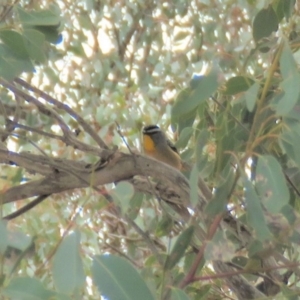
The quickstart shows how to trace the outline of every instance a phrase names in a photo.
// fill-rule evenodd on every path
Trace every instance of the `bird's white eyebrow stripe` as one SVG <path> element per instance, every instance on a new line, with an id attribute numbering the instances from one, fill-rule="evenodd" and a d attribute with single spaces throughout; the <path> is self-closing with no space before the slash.
<path id="1" fill-rule="evenodd" d="M 143 130 L 143 133 L 152 133 L 159 132 L 162 130 L 158 127 L 154 127 L 155 126 L 148 128 L 149 127 L 145 127 Z"/>

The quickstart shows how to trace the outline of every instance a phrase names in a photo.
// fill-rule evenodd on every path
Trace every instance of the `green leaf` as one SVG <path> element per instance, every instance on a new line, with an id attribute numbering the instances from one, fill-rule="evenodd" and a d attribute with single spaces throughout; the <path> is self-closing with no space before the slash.
<path id="1" fill-rule="evenodd" d="M 295 75 L 296 74 L 298 74 L 297 64 L 295 60 L 292 52 L 287 42 L 285 41 L 284 45 L 280 59 L 280 71 L 283 78 L 286 79 Z"/>
<path id="2" fill-rule="evenodd" d="M 284 17 L 284 2 L 287 2 L 287 0 L 276 0 L 272 2 L 272 6 L 277 16 L 277 17 L 279 24 Z"/>
<path id="3" fill-rule="evenodd" d="M 225 90 L 223 93 L 223 94 L 228 95 L 233 95 L 246 91 L 254 84 L 254 80 L 248 77 L 244 76 L 235 76 L 237 77 L 233 77 L 228 80 L 225 85 Z"/>
<path id="4" fill-rule="evenodd" d="M 91 271 L 94 284 L 95 284 L 103 297 L 110 300 L 134 300 L 132 299 L 155 300 L 149 289 L 137 271 L 125 259 L 112 255 L 99 255 L 94 257 Z"/>
<path id="5" fill-rule="evenodd" d="M 260 86 L 259 84 L 255 82 L 250 88 L 246 91 L 245 96 L 246 105 L 249 112 L 252 112 L 254 110 L 256 103 L 258 93 Z"/>
<path id="6" fill-rule="evenodd" d="M 297 165 L 299 168 L 300 166 L 300 150 L 299 152 L 300 146 L 300 125 L 298 122 L 285 120 L 284 118 L 285 128 L 280 137 L 281 145 L 282 147 L 285 151 L 288 157 L 294 161 Z"/>
<path id="7" fill-rule="evenodd" d="M 26 26 L 26 28 L 36 30 L 43 34 L 46 40 L 50 43 L 54 44 L 58 44 L 62 40 L 62 36 L 56 26 Z"/>
<path id="8" fill-rule="evenodd" d="M 7 249 L 8 243 L 8 237 L 7 226 L 7 222 L 0 220 L 0 254 L 2 255 L 4 254 L 6 249 Z"/>
<path id="9" fill-rule="evenodd" d="M 228 202 L 230 193 L 232 190 L 232 186 L 234 182 L 235 175 L 231 166 L 231 164 L 228 164 L 226 169 L 221 173 L 225 173 L 225 179 L 216 187 L 215 191 L 211 200 L 207 205 L 205 211 L 209 216 L 214 216 L 222 212 L 226 211 L 226 207 Z"/>
<path id="10" fill-rule="evenodd" d="M 28 59 L 29 57 L 26 46 L 25 45 L 23 36 L 19 33 L 15 31 L 11 30 L 0 30 L 0 38 L 1 40 L 7 47 L 12 53 L 12 54 L 21 59 Z"/>
<path id="11" fill-rule="evenodd" d="M 287 119 L 288 119 L 300 121 L 300 113 L 299 115 L 300 109 L 300 101 L 297 101 L 296 105 L 294 106 L 292 110 L 290 110 L 288 114 L 284 116 L 286 120 Z M 281 93 L 278 95 L 279 96 L 274 98 L 274 102 L 275 104 L 275 100 L 282 100 L 281 99 L 280 95 L 282 95 L 283 97 L 284 92 Z M 280 101 L 276 102 L 278 103 Z M 271 104 L 272 106 L 273 104 L 273 103 Z"/>
<path id="12" fill-rule="evenodd" d="M 128 207 L 127 213 L 128 217 L 133 220 L 136 219 L 140 211 L 141 206 L 142 206 L 144 195 L 141 193 L 135 192 L 135 193 L 131 199 L 129 205 L 129 209 Z"/>
<path id="13" fill-rule="evenodd" d="M 158 223 L 155 230 L 155 236 L 159 237 L 168 236 L 169 236 L 170 233 L 174 225 L 174 220 L 168 215 L 170 214 L 164 214 L 163 217 Z"/>
<path id="14" fill-rule="evenodd" d="M 168 256 L 165 266 L 165 270 L 169 270 L 173 269 L 173 268 L 183 256 L 187 248 L 190 244 L 194 231 L 194 227 L 190 225 L 190 227 L 183 231 L 177 239 L 175 244 L 171 252 Z"/>
<path id="15" fill-rule="evenodd" d="M 293 11 L 295 8 L 295 6 L 296 0 L 280 0 L 283 1 L 284 5 L 283 11 L 284 9 L 284 15 L 287 21 L 288 21 L 291 16 Z"/>
<path id="16" fill-rule="evenodd" d="M 269 155 L 259 156 L 256 172 L 256 182 L 255 186 L 258 193 L 265 208 L 272 213 L 276 214 L 280 212 L 283 206 L 287 205 L 289 202 L 289 192 L 288 188 L 286 184 L 285 178 L 280 165 L 274 157 Z"/>
<path id="17" fill-rule="evenodd" d="M 185 127 L 180 133 L 179 138 L 175 145 L 176 147 L 180 149 L 181 148 L 185 148 L 190 140 L 193 134 L 194 130 L 192 127 Z"/>
<path id="18" fill-rule="evenodd" d="M 208 130 L 206 129 L 202 130 L 201 130 L 197 137 L 195 150 L 196 152 L 196 160 L 199 173 L 200 172 L 202 171 L 201 168 L 202 165 L 205 158 L 203 158 L 203 149 L 206 145 L 210 136 L 210 134 Z"/>
<path id="19" fill-rule="evenodd" d="M 181 118 L 184 115 L 190 113 L 198 107 L 202 102 L 206 100 L 216 91 L 218 87 L 217 72 L 214 70 L 206 76 L 201 77 L 197 79 L 194 79 L 193 84 L 193 88 L 188 88 L 181 92 L 183 94 L 179 94 L 173 107 L 171 112 L 172 118 L 176 120 Z"/>
<path id="20" fill-rule="evenodd" d="M 231 151 L 236 151 L 236 144 L 237 140 L 236 137 L 237 129 L 237 125 L 233 119 L 229 117 L 227 113 L 223 111 L 218 117 L 216 124 L 215 136 L 216 142 L 216 156 L 215 171 L 217 174 L 221 172 L 232 159 Z"/>
<path id="21" fill-rule="evenodd" d="M 293 224 L 297 221 L 297 217 L 298 218 L 296 214 L 297 214 L 292 206 L 288 204 L 289 205 L 284 206 L 281 211 L 282 215 L 284 216 L 287 221 L 288 219 L 289 224 Z"/>
<path id="22" fill-rule="evenodd" d="M 112 195 L 113 197 L 117 202 L 120 206 L 123 213 L 127 213 L 127 212 L 130 208 L 130 202 L 134 194 L 134 190 L 133 186 L 130 183 L 126 182 L 120 182 L 120 184 L 119 182 L 114 190 L 113 189 Z"/>
<path id="23" fill-rule="evenodd" d="M 271 4 L 270 6 L 269 4 L 268 8 L 260 10 L 257 14 L 254 19 L 253 26 L 253 37 L 255 41 L 256 42 L 257 42 L 261 39 L 267 37 L 269 37 L 272 33 L 273 32 L 278 30 L 278 21 L 277 16 Z"/>
<path id="24" fill-rule="evenodd" d="M 278 0 L 274 1 L 271 2 L 273 2 L 272 5 L 277 16 L 279 22 L 285 17 L 287 21 L 288 21 L 291 16 L 295 6 L 296 0 Z"/>
<path id="25" fill-rule="evenodd" d="M 171 291 L 171 299 L 174 300 L 190 300 L 189 296 L 182 290 L 177 288 L 172 288 Z"/>
<path id="26" fill-rule="evenodd" d="M 290 235 L 289 240 L 291 243 L 296 243 L 294 244 L 299 245 L 300 243 L 300 235 L 297 231 L 293 231 L 291 237 Z"/>
<path id="27" fill-rule="evenodd" d="M 85 277 L 82 260 L 80 256 L 79 248 L 80 244 L 80 234 L 78 231 L 74 231 L 69 235 L 64 238 L 57 251 L 53 259 L 53 264 L 52 271 L 54 283 L 57 290 L 63 293 L 72 294 L 76 290 L 82 288 L 85 282 Z"/>
<path id="28" fill-rule="evenodd" d="M 44 48 L 45 38 L 43 34 L 36 30 L 30 29 L 25 29 L 23 32 L 23 37 L 27 51 L 31 59 L 40 63 L 41 63 L 45 62 L 46 58 L 46 56 L 44 52 Z"/>
<path id="29" fill-rule="evenodd" d="M 7 287 L 2 290 L 3 295 L 8 296 L 6 297 L 11 297 L 11 299 L 25 300 L 44 299 L 48 299 L 53 296 L 55 295 L 55 293 L 51 291 L 45 289 L 41 282 L 34 278 L 22 277 L 20 278 L 13 278 Z"/>
<path id="30" fill-rule="evenodd" d="M 240 268 L 244 268 L 244 267 L 246 264 L 248 260 L 248 258 L 244 256 L 236 256 L 230 261 L 234 264 L 240 267 Z"/>
<path id="31" fill-rule="evenodd" d="M 197 110 L 193 110 L 188 113 L 183 115 L 177 116 L 179 115 L 174 115 L 172 111 L 171 114 L 171 119 L 172 127 L 174 131 L 178 131 L 180 134 L 182 130 L 187 127 L 191 127 L 193 125 L 197 112 Z M 181 90 L 178 94 L 175 101 L 177 102 L 185 101 L 188 97 L 190 92 L 190 88 L 186 88 L 186 89 Z"/>
<path id="32" fill-rule="evenodd" d="M 18 5 L 17 9 L 21 23 L 24 25 L 30 25 L 37 26 L 35 25 L 44 26 L 56 26 L 58 27 L 61 21 L 61 19 L 59 15 L 55 12 L 51 10 L 45 10 L 31 11 L 29 12 L 24 10 L 19 6 Z"/>
<path id="33" fill-rule="evenodd" d="M 271 234 L 267 226 L 265 219 L 260 201 L 251 182 L 250 182 L 248 178 L 244 178 L 245 194 L 245 199 L 247 207 L 247 214 L 246 212 L 247 220 L 248 224 L 254 229 L 256 237 L 261 241 L 268 240 L 271 236 Z"/>
<path id="34" fill-rule="evenodd" d="M 75 298 L 71 298 L 71 297 L 61 293 L 56 293 L 54 298 L 53 299 L 54 300 L 72 300 Z M 52 300 L 52 299 L 48 299 L 51 300 Z"/>
<path id="35" fill-rule="evenodd" d="M 197 254 L 196 253 L 187 251 L 187 252 L 184 258 L 184 263 L 183 270 L 181 270 L 185 273 L 188 273 L 193 265 L 194 265 Z M 203 256 L 201 260 L 201 261 L 198 266 L 197 269 L 196 273 L 199 274 L 205 265 L 205 260 Z"/>
<path id="36" fill-rule="evenodd" d="M 286 116 L 292 111 L 296 104 L 299 98 L 300 94 L 300 86 L 299 84 L 300 80 L 300 76 L 298 73 L 293 76 L 294 77 L 290 77 L 282 81 L 280 85 L 284 92 L 283 96 L 281 97 L 280 98 L 276 106 L 276 113 L 280 116 Z"/>
<path id="37" fill-rule="evenodd" d="M 284 80 L 282 81 L 280 85 L 284 93 L 282 97 L 278 98 L 278 102 L 276 105 L 276 111 L 278 115 L 284 116 L 288 114 L 292 110 L 296 104 L 300 96 L 300 84 L 299 86 L 300 79 L 300 75 L 297 69 L 297 64 L 295 60 L 292 52 L 287 43 L 286 41 L 281 55 L 280 62 L 280 69 L 282 76 Z"/>
<path id="38" fill-rule="evenodd" d="M 186 162 L 191 160 L 194 153 L 194 149 L 190 148 L 189 148 L 184 151 L 180 153 L 180 155 L 183 161 Z M 185 164 L 184 163 L 183 169 L 184 171 L 188 171 L 189 167 L 188 165 L 190 164 L 187 164 L 185 168 Z"/>
<path id="39" fill-rule="evenodd" d="M 19 75 L 23 72 L 31 72 L 34 70 L 34 66 L 32 64 L 30 59 L 28 58 L 24 58 L 24 59 L 19 57 L 12 52 L 10 48 L 3 44 L 0 44 L 0 77 L 2 77 L 10 81 Z"/>
<path id="40" fill-rule="evenodd" d="M 8 240 L 8 246 L 12 248 L 17 249 L 21 251 L 25 251 L 33 242 L 33 238 L 27 235 L 20 231 L 9 231 Z"/>

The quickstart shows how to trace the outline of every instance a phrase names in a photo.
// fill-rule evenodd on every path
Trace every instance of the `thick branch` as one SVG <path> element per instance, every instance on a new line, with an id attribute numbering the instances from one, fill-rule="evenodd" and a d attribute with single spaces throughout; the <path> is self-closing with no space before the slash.
<path id="1" fill-rule="evenodd" d="M 176 196 L 179 203 L 189 206 L 189 185 L 185 177 L 179 172 L 173 168 L 147 157 L 140 155 L 133 155 L 116 152 L 105 166 L 100 169 L 93 172 L 90 168 L 87 169 L 85 164 L 81 162 L 76 164 L 76 169 L 73 162 L 72 172 L 76 172 L 77 176 L 62 172 L 54 172 L 43 179 L 35 181 L 12 188 L 2 194 L 2 202 L 6 203 L 34 196 L 57 193 L 72 189 L 85 187 L 102 185 L 132 178 L 137 175 L 148 176 L 152 176 L 162 182 L 166 182 Z M 56 165 L 60 164 L 56 158 L 52 158 Z M 69 162 L 66 160 L 64 164 L 67 166 Z M 202 197 L 199 201 L 205 201 Z"/>

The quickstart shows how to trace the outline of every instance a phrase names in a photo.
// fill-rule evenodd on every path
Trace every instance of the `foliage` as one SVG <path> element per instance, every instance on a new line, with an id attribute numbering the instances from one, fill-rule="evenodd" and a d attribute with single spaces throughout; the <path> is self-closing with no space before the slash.
<path id="1" fill-rule="evenodd" d="M 1 299 L 97 299 L 101 295 L 107 299 L 268 299 L 296 299 L 299 294 L 299 217 L 300 120 L 298 111 L 300 106 L 299 41 L 299 4 L 292 0 L 252 1 L 97 1 L 7 1 L 0 8 L 0 113 L 1 131 L 0 154 L 1 164 L 0 195 L 3 219 L 0 223 Z M 176 143 L 182 157 L 192 168 L 183 174 L 136 154 L 140 148 L 140 131 L 143 125 L 156 123 L 160 125 Z M 16 211 L 21 213 L 14 219 Z"/>

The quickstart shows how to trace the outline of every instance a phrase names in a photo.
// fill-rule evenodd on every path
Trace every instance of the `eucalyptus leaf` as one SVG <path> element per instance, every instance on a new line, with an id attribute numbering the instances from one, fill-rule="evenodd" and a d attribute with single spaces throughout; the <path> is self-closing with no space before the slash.
<path id="1" fill-rule="evenodd" d="M 247 217 L 247 221 L 250 226 L 254 229 L 256 237 L 259 239 L 257 240 L 263 241 L 271 238 L 271 233 L 268 228 L 266 222 L 260 200 L 252 184 L 249 180 L 248 178 L 244 178 L 245 192 L 245 199 L 247 207 L 247 214 L 246 212 Z"/>
<path id="2" fill-rule="evenodd" d="M 187 248 L 190 244 L 194 231 L 194 227 L 190 226 L 179 235 L 181 236 L 178 237 L 174 246 L 166 261 L 165 268 L 165 270 L 170 270 L 174 268 L 175 266 L 183 256 Z"/>
<path id="3" fill-rule="evenodd" d="M 168 214 L 164 214 L 162 219 L 158 222 L 155 232 L 155 236 L 160 237 L 164 236 L 168 236 L 170 233 L 174 225 L 174 221 Z"/>
<path id="4" fill-rule="evenodd" d="M 2 291 L 2 295 L 9 297 L 11 298 L 9 299 L 27 300 L 38 299 L 49 299 L 55 295 L 55 293 L 49 290 L 47 290 L 39 280 L 35 278 L 23 277 L 19 277 L 21 278 L 13 278 L 7 287 L 5 287 Z"/>
<path id="5" fill-rule="evenodd" d="M 223 93 L 223 94 L 228 95 L 233 95 L 246 91 L 254 84 L 254 80 L 248 77 L 244 76 L 235 76 L 237 77 L 233 77 L 228 80 L 225 85 L 225 90 Z"/>
<path id="6" fill-rule="evenodd" d="M 299 86 L 300 79 L 300 75 L 297 69 L 297 64 L 294 58 L 291 50 L 286 41 L 281 55 L 280 62 L 280 69 L 282 76 L 284 80 L 282 81 L 280 85 L 284 93 L 282 97 L 277 100 L 279 100 L 276 107 L 276 111 L 278 115 L 284 116 L 288 114 L 293 108 L 296 104 L 299 98 L 300 94 L 300 84 Z"/>
<path id="7" fill-rule="evenodd" d="M 49 43 L 56 44 L 60 43 L 62 40 L 62 36 L 57 26 L 41 26 L 35 25 L 37 26 L 26 26 L 25 28 L 36 30 L 43 34 L 45 38 Z"/>
<path id="8" fill-rule="evenodd" d="M 175 145 L 178 149 L 186 147 L 191 138 L 193 134 L 194 130 L 192 127 L 185 127 L 180 133 L 179 138 Z"/>
<path id="9" fill-rule="evenodd" d="M 293 160 L 297 165 L 299 168 L 300 166 L 300 150 L 299 152 L 300 146 L 300 123 L 295 121 L 289 122 L 285 120 L 286 125 L 285 128 L 280 136 L 280 140 L 282 148 L 283 148 L 287 155 L 289 159 Z"/>
<path id="10" fill-rule="evenodd" d="M 188 88 L 184 90 L 184 94 L 178 95 L 175 103 L 172 109 L 172 113 L 173 119 L 178 119 L 184 115 L 191 112 L 197 108 L 202 102 L 206 100 L 216 91 L 218 87 L 218 83 L 217 72 L 214 70 L 206 76 L 201 77 L 195 81 L 194 79 L 193 88 Z"/>
<path id="11" fill-rule="evenodd" d="M 276 32 L 278 29 L 278 21 L 277 16 L 271 4 L 266 8 L 264 8 L 260 10 L 257 14 L 254 19 L 253 26 L 253 37 L 256 42 L 265 37 L 269 37 L 270 36 L 272 32 Z"/>
<path id="12" fill-rule="evenodd" d="M 135 192 L 135 193 L 132 198 L 131 198 L 129 203 L 129 207 L 127 211 L 127 214 L 129 218 L 133 220 L 137 218 L 138 215 L 143 202 L 144 196 L 142 193 Z"/>
<path id="13" fill-rule="evenodd" d="M 145 282 L 144 282 L 142 278 L 132 265 L 123 258 L 113 255 L 98 255 L 93 258 L 92 273 L 93 283 L 96 285 L 99 291 L 106 299 L 113 300 L 131 300 L 135 299 L 154 300 L 154 298 Z"/>
<path id="14" fill-rule="evenodd" d="M 120 206 L 124 215 L 130 208 L 130 202 L 134 194 L 134 189 L 132 185 L 130 183 L 126 182 L 121 182 L 119 183 L 118 183 L 115 189 L 111 193 L 113 197 L 117 202 Z"/>
<path id="15" fill-rule="evenodd" d="M 232 186 L 234 182 L 235 175 L 233 169 L 229 163 L 225 169 L 224 169 L 223 173 L 225 177 L 218 185 L 215 189 L 213 196 L 213 197 L 207 205 L 205 211 L 209 216 L 214 216 L 218 214 L 227 210 L 227 205 L 229 198 L 230 193 L 232 190 Z"/>
<path id="16" fill-rule="evenodd" d="M 27 51 L 31 59 L 36 61 L 40 63 L 42 63 L 46 61 L 45 48 L 45 38 L 43 34 L 36 30 L 30 29 L 24 29 L 23 33 L 23 37 Z"/>
<path id="17" fill-rule="evenodd" d="M 253 112 L 253 111 L 255 107 L 258 95 L 258 93 L 260 86 L 259 84 L 255 82 L 246 92 L 245 95 L 246 104 L 248 111 Z"/>
<path id="18" fill-rule="evenodd" d="M 289 191 L 286 182 L 285 178 L 280 165 L 274 157 L 269 155 L 259 157 L 257 166 L 256 171 L 256 182 L 255 186 L 259 196 L 265 208 L 270 212 L 275 214 L 280 212 L 283 206 L 287 205 L 289 202 Z"/>
<path id="19" fill-rule="evenodd" d="M 197 137 L 196 144 L 196 150 L 195 150 L 197 166 L 199 171 L 202 171 L 203 167 L 202 164 L 205 159 L 203 156 L 203 148 L 207 145 L 210 134 L 208 130 L 206 129 L 202 130 L 201 130 Z"/>
<path id="20" fill-rule="evenodd" d="M 26 58 L 22 58 L 17 55 L 15 55 L 13 51 L 5 45 L 4 44 L 0 44 L 0 66 L 1 64 L 0 73 L 0 77 L 2 77 L 8 80 L 11 80 L 18 76 L 23 72 L 31 72 L 35 69 L 29 57 L 27 56 Z"/>
<path id="21" fill-rule="evenodd" d="M 23 10 L 19 5 L 18 8 L 17 8 L 20 20 L 23 25 L 30 25 L 51 26 L 59 26 L 59 25 L 61 21 L 60 17 L 57 13 L 52 10 L 47 10 L 27 11 Z"/>
<path id="22" fill-rule="evenodd" d="M 13 30 L 0 30 L 0 39 L 7 47 L 13 55 L 20 59 L 28 59 L 29 55 L 25 44 L 23 36 L 19 33 Z"/>
<path id="23" fill-rule="evenodd" d="M 281 0 L 283 3 L 284 15 L 287 20 L 291 17 L 292 13 L 295 8 L 295 6 L 296 0 Z"/>
<path id="24" fill-rule="evenodd" d="M 82 258 L 81 258 L 79 250 L 80 242 L 80 231 L 74 231 L 63 239 L 63 240 L 54 256 L 53 261 L 52 271 L 54 283 L 57 290 L 63 293 L 72 294 L 75 290 L 83 287 L 85 280 L 85 274 L 84 274 Z"/>

